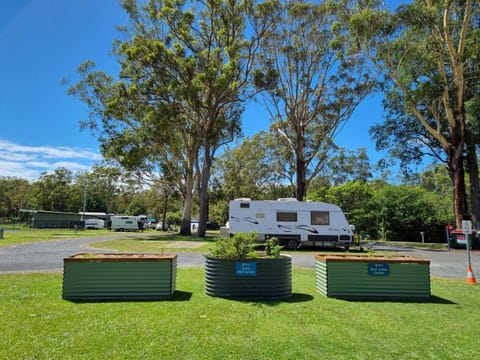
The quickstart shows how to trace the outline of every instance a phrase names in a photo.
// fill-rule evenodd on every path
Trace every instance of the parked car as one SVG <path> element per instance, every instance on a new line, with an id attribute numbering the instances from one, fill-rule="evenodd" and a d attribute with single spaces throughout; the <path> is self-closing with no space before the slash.
<path id="1" fill-rule="evenodd" d="M 156 224 L 155 229 L 157 231 L 167 231 L 171 229 L 170 224 L 167 222 L 164 223 L 160 221 Z"/>
<path id="2" fill-rule="evenodd" d="M 205 223 L 206 229 L 207 230 L 219 230 L 220 228 L 219 224 L 217 222 L 213 221 L 208 221 Z M 196 219 L 192 219 L 191 222 L 191 231 L 193 232 L 198 232 L 199 220 Z"/>
<path id="3" fill-rule="evenodd" d="M 213 221 L 207 221 L 206 224 L 206 229 L 209 230 L 218 230 L 220 229 L 220 225 L 217 222 Z"/>
<path id="4" fill-rule="evenodd" d="M 148 218 L 147 221 L 147 228 L 150 229 L 156 229 L 156 226 L 158 222 L 157 219 L 153 218 Z"/>

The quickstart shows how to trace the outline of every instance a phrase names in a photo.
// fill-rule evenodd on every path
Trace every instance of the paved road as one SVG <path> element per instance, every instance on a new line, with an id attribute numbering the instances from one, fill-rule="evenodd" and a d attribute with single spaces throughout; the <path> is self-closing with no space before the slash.
<path id="1" fill-rule="evenodd" d="M 63 267 L 63 258 L 77 253 L 88 252 L 105 252 L 105 250 L 89 248 L 90 243 L 109 240 L 115 237 L 110 236 L 106 237 L 99 237 L 41 242 L 29 244 L 16 245 L 0 249 L 0 273 L 32 272 L 47 271 L 61 271 Z M 443 277 L 465 279 L 467 272 L 467 258 L 465 250 L 438 251 L 430 250 L 421 250 L 397 246 L 385 246 L 373 245 L 374 250 L 387 250 L 431 260 L 430 270 L 432 275 Z M 204 265 L 204 258 L 202 254 L 194 253 L 178 252 L 178 267 L 199 267 Z M 314 255 L 299 252 L 292 254 L 293 266 L 308 268 L 314 268 Z M 473 270 L 480 274 L 480 251 L 473 251 L 471 257 Z M 134 236 L 134 234 L 128 235 L 122 234 L 117 237 Z"/>
<path id="2" fill-rule="evenodd" d="M 430 271 L 431 275 L 436 276 L 450 278 L 466 279 L 468 266 L 467 253 L 465 249 L 453 249 L 449 251 L 439 250 L 423 250 L 406 247 L 396 246 L 386 246 L 378 245 L 373 248 L 380 251 L 391 251 L 400 253 L 404 255 L 411 255 L 416 257 L 430 260 Z M 471 261 L 473 270 L 480 274 L 480 250 L 475 250 L 471 252 Z"/>

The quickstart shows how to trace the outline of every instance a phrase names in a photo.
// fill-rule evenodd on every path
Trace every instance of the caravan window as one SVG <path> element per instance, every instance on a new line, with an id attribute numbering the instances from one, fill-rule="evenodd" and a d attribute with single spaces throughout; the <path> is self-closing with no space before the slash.
<path id="1" fill-rule="evenodd" d="M 297 213 L 295 212 L 277 212 L 277 221 L 280 222 L 296 222 L 297 220 Z"/>
<path id="2" fill-rule="evenodd" d="M 319 211 L 312 211 L 311 214 L 311 225 L 329 225 L 329 212 Z"/>
<path id="3" fill-rule="evenodd" d="M 249 208 L 250 206 L 250 204 L 248 203 L 240 203 L 240 208 Z"/>

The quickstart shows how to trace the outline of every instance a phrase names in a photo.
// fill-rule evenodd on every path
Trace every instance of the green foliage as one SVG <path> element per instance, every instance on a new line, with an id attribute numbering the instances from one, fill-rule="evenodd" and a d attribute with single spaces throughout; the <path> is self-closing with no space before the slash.
<path id="1" fill-rule="evenodd" d="M 388 234 L 412 233 L 422 231 L 431 222 L 432 209 L 426 197 L 426 191 L 417 187 L 410 187 L 404 185 L 400 186 L 387 186 L 380 189 L 375 193 L 372 201 L 375 205 L 376 213 L 376 222 L 378 225 L 382 239 L 391 239 Z"/>
<path id="2" fill-rule="evenodd" d="M 391 11 L 385 9 L 383 2 L 373 1 L 364 3 L 364 8 L 343 23 L 349 26 L 350 37 L 348 42 L 353 50 L 367 54 L 379 73 L 386 96 L 385 104 L 388 111 L 387 121 L 374 127 L 373 133 L 380 148 L 387 149 L 405 164 L 411 161 L 418 161 L 427 154 L 447 163 L 453 186 L 453 202 L 457 227 L 468 210 L 465 194 L 465 176 L 463 159 L 466 145 L 473 149 L 478 142 L 467 136 L 476 132 L 476 121 L 470 122 L 466 121 L 471 102 L 478 98 L 477 77 L 473 75 L 478 67 L 478 45 L 478 24 L 479 4 L 474 1 L 415 1 L 404 4 Z M 474 199 L 478 199 L 479 189 L 474 189 Z M 475 165 L 467 164 L 473 174 Z M 477 217 L 478 205 L 474 204 L 474 212 Z"/>
<path id="3" fill-rule="evenodd" d="M 268 257 L 274 258 L 278 258 L 280 256 L 280 252 L 283 247 L 279 245 L 278 239 L 274 237 L 270 237 L 272 238 L 267 239 L 265 243 L 265 253 L 266 253 Z"/>
<path id="4" fill-rule="evenodd" d="M 140 215 L 144 214 L 143 215 L 147 214 L 148 211 L 145 205 L 145 201 L 141 201 L 144 199 L 140 199 L 136 196 L 129 204 L 126 210 L 128 214 Z"/>
<path id="5" fill-rule="evenodd" d="M 372 202 L 373 195 L 375 191 L 375 187 L 370 183 L 359 181 L 353 182 L 348 182 L 342 185 L 329 187 L 322 187 L 318 189 L 313 193 L 309 195 L 308 199 L 315 201 L 323 201 L 329 203 L 333 203 L 339 206 L 346 215 L 349 223 L 355 225 L 357 231 L 363 235 L 372 238 L 377 238 L 378 226 L 375 222 L 375 209 Z"/>
<path id="6" fill-rule="evenodd" d="M 118 168 L 109 166 L 94 166 L 90 172 L 84 171 L 75 175 L 75 183 L 72 187 L 74 192 L 82 197 L 86 189 L 86 207 L 87 211 L 113 213 L 118 213 L 125 208 L 123 205 L 118 202 L 119 194 L 122 190 L 121 187 L 122 173 Z"/>
<path id="7" fill-rule="evenodd" d="M 211 252 L 210 256 L 214 258 L 223 259 L 236 259 L 240 260 L 255 257 L 255 245 L 254 243 L 258 235 L 254 232 L 249 233 L 239 233 L 227 238 L 219 238 L 216 242 L 214 247 Z"/>
<path id="8" fill-rule="evenodd" d="M 294 185 L 296 199 L 303 200 L 307 193 L 309 184 L 318 174 L 328 160 L 328 154 L 334 146 L 333 139 L 338 130 L 348 119 L 357 105 L 370 92 L 372 83 L 361 53 L 354 57 L 346 56 L 345 47 L 335 40 L 339 30 L 335 25 L 338 17 L 342 12 L 352 9 L 354 2 L 345 1 L 340 8 L 326 1 L 310 3 L 294 0 L 283 3 L 283 11 L 273 29 L 268 32 L 263 42 L 260 65 L 263 75 L 256 73 L 255 82 L 265 93 L 266 104 L 272 117 L 273 151 L 278 159 L 282 176 Z"/>
<path id="9" fill-rule="evenodd" d="M 372 176 L 372 167 L 370 164 L 366 148 L 360 148 L 352 150 L 341 147 L 334 146 L 331 154 L 325 158 L 322 168 L 317 178 L 311 180 L 311 186 L 317 187 L 322 183 L 325 185 L 331 185 L 335 186 L 358 180 L 364 182 L 368 181 Z"/>
<path id="10" fill-rule="evenodd" d="M 258 199 L 275 199 L 281 197 L 291 197 L 291 189 L 283 184 L 281 180 L 287 178 L 282 167 L 282 161 L 274 152 L 275 143 L 270 134 L 261 131 L 260 133 L 250 138 L 246 138 L 235 148 L 227 148 L 219 158 L 215 167 L 214 178 L 214 187 L 221 190 L 226 198 L 229 200 L 242 197 L 248 197 Z"/>
<path id="11" fill-rule="evenodd" d="M 28 207 L 32 199 L 31 194 L 31 185 L 27 180 L 18 178 L 6 177 L 0 177 L 0 218 L 17 218 L 20 216 L 19 209 Z"/>
<path id="12" fill-rule="evenodd" d="M 313 184 L 307 200 L 330 202 L 339 205 L 346 214 L 349 223 L 354 224 L 359 233 L 372 239 L 385 238 L 392 240 L 405 240 L 420 239 L 419 232 L 424 230 L 426 241 L 439 241 L 444 239 L 443 235 L 445 225 L 453 222 L 453 212 L 451 204 L 451 184 L 449 176 L 445 168 L 441 166 L 429 166 L 421 173 L 411 176 L 405 184 L 391 185 L 379 180 L 366 182 L 358 180 L 334 186 L 325 182 L 323 178 Z M 61 193 L 77 195 L 70 202 L 80 207 L 76 211 L 80 211 L 85 184 L 87 181 L 87 211 L 95 211 L 101 208 L 92 208 L 93 204 L 107 204 L 109 212 L 126 213 L 129 205 L 131 211 L 155 217 L 161 222 L 164 213 L 169 224 L 178 225 L 182 216 L 181 209 L 182 205 L 175 193 L 165 193 L 155 187 L 147 189 L 139 186 L 135 177 L 121 176 L 112 169 L 95 168 L 91 173 L 83 172 L 70 176 L 72 183 L 65 186 L 60 186 L 52 193 Z M 4 211 L 2 222 L 7 223 L 5 216 L 18 221 L 15 203 L 21 208 L 35 207 L 39 189 L 55 189 L 56 181 L 58 174 L 51 174 L 31 183 L 25 180 L 0 177 L 0 209 L 11 209 L 11 215 Z M 212 186 L 209 195 L 209 220 L 215 220 L 222 224 L 228 220 L 228 201 L 231 194 L 227 196 L 225 191 L 230 185 L 224 184 L 219 176 Z M 288 186 L 268 183 L 252 188 L 252 193 L 233 193 L 240 197 L 245 196 L 269 198 L 276 194 L 288 198 Z M 239 151 L 236 161 L 240 171 L 242 158 Z M 248 172 L 242 175 L 247 182 L 249 176 Z M 253 165 L 250 170 L 254 177 L 255 171 Z M 48 193 L 41 196 L 47 199 Z M 231 181 L 236 181 L 232 175 Z M 285 191 L 286 196 L 280 192 Z"/>
<path id="13" fill-rule="evenodd" d="M 90 120 L 85 126 L 96 129 L 104 156 L 119 163 L 127 170 L 134 170 L 151 178 L 158 177 L 179 189 L 184 201 L 184 212 L 181 231 L 186 232 L 191 214 L 194 180 L 199 200 L 200 225 L 199 234 L 203 231 L 203 225 L 208 207 L 205 202 L 212 164 L 217 150 L 240 135 L 240 120 L 243 109 L 242 102 L 252 95 L 249 80 L 256 51 L 261 37 L 275 17 L 269 0 L 257 8 L 258 3 L 247 1 L 156 1 L 126 0 L 121 3 L 130 18 L 126 40 L 115 42 L 113 52 L 120 66 L 119 81 L 95 69 L 89 61 L 79 69 L 81 80 L 77 85 L 68 89 L 70 94 L 76 96 L 91 108 Z"/>
<path id="14" fill-rule="evenodd" d="M 433 186 L 435 182 L 443 184 L 441 172 L 434 180 L 431 172 L 426 172 L 424 186 L 402 185 L 393 185 L 377 182 L 363 182 L 359 181 L 351 182 L 339 186 L 318 188 L 314 193 L 309 195 L 309 200 L 322 201 L 339 205 L 345 213 L 350 224 L 354 224 L 358 232 L 366 238 L 394 240 L 403 240 L 420 239 L 420 231 L 425 232 L 428 241 L 444 241 L 444 226 L 453 221 L 453 212 L 450 199 L 451 187 Z"/>
<path id="15" fill-rule="evenodd" d="M 59 167 L 52 173 L 43 173 L 38 180 L 34 183 L 33 192 L 33 196 L 34 200 L 32 205 L 39 209 L 51 211 L 78 212 L 82 210 L 82 197 L 83 191 L 79 194 L 71 191 L 74 180 L 73 172 L 63 167 Z"/>
<path id="16" fill-rule="evenodd" d="M 210 255 L 211 257 L 219 259 L 236 259 L 241 260 L 243 259 L 254 258 L 258 256 L 255 250 L 257 235 L 254 231 L 249 233 L 239 233 L 227 238 L 218 238 L 215 243 L 215 245 L 212 249 Z M 274 238 L 268 238 L 265 243 L 265 254 L 270 258 L 277 258 L 280 256 L 280 252 L 283 247 L 278 244 L 278 239 Z"/>
<path id="17" fill-rule="evenodd" d="M 210 195 L 209 197 L 209 220 L 218 222 L 221 226 L 227 222 L 229 217 L 229 200 L 223 197 L 212 198 Z"/>

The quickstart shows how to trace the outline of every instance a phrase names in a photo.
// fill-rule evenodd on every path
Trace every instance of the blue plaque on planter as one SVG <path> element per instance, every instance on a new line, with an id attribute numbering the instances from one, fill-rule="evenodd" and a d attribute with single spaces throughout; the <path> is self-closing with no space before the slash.
<path id="1" fill-rule="evenodd" d="M 371 276 L 388 276 L 389 274 L 389 264 L 387 263 L 368 263 L 368 275 Z"/>
<path id="2" fill-rule="evenodd" d="M 236 272 L 236 276 L 256 276 L 256 262 L 236 262 L 235 267 Z"/>

